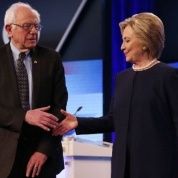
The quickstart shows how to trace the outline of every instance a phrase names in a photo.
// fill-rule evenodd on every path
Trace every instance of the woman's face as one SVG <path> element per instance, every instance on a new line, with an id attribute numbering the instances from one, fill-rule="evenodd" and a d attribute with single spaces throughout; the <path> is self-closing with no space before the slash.
<path id="1" fill-rule="evenodd" d="M 143 56 L 143 54 L 145 51 L 143 49 L 143 45 L 141 43 L 140 39 L 137 37 L 136 36 L 133 30 L 130 26 L 126 26 L 123 32 L 122 37 L 123 41 L 121 47 L 121 49 L 125 55 L 126 59 L 127 62 L 136 63 L 136 62 L 141 60 Z"/>

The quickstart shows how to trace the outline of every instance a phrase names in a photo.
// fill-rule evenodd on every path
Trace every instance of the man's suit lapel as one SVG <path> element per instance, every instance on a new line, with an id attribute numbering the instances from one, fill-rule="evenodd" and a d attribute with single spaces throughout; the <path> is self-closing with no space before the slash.
<path id="1" fill-rule="evenodd" d="M 18 88 L 17 81 L 16 72 L 15 68 L 14 61 L 12 53 L 10 46 L 10 44 L 8 44 L 4 47 L 6 48 L 6 52 L 4 57 L 2 55 L 2 60 L 4 59 L 2 66 L 5 66 L 3 67 L 8 76 L 8 82 L 7 80 L 10 90 L 11 88 L 11 92 L 14 93 L 13 95 L 15 99 L 15 101 L 19 103 L 20 106 L 20 100 L 18 92 Z M 8 72 L 5 70 L 9 70 Z M 6 67 L 7 65 L 7 69 Z"/>
<path id="2" fill-rule="evenodd" d="M 40 58 L 36 56 L 38 56 L 37 52 L 38 53 L 37 49 L 33 49 L 32 52 L 32 56 L 31 54 L 32 60 L 32 74 L 33 80 L 32 78 L 33 82 L 33 95 L 32 108 L 34 108 L 36 103 L 37 103 L 37 101 L 40 85 L 39 87 L 40 83 Z"/>

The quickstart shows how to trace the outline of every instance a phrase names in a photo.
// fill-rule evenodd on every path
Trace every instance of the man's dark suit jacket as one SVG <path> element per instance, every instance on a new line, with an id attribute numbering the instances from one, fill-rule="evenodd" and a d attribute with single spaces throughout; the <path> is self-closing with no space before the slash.
<path id="1" fill-rule="evenodd" d="M 0 48 L 0 116 L 0 178 L 6 178 L 9 174 L 13 165 L 14 160 L 15 158 L 20 133 L 23 137 L 22 126 L 24 126 L 25 111 L 21 108 L 20 101 L 18 93 L 17 84 L 16 73 L 14 65 L 14 61 L 9 43 Z M 64 71 L 62 63 L 59 58 L 59 54 L 53 50 L 38 46 L 31 51 L 32 62 L 33 91 L 33 96 L 32 109 L 33 109 L 50 105 L 51 107 L 50 112 L 57 116 L 61 121 L 62 117 L 59 113 L 59 109 L 61 108 L 65 109 L 67 100 L 67 91 L 65 83 Z M 36 151 L 41 152 L 45 154 L 52 159 L 54 164 L 50 165 L 55 167 L 56 174 L 60 172 L 63 168 L 63 159 L 61 141 L 60 143 L 61 138 L 57 137 L 52 137 L 49 132 L 46 132 L 39 128 L 38 127 L 30 126 L 26 124 L 29 130 L 30 136 L 29 143 L 32 153 Z"/>

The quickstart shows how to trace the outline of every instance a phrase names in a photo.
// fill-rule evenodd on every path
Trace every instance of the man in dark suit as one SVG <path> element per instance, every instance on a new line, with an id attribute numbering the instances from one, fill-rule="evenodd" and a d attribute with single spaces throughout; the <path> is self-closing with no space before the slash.
<path id="1" fill-rule="evenodd" d="M 10 42 L 0 48 L 0 115 L 0 178 L 23 178 L 27 177 L 50 178 L 55 178 L 58 173 L 63 169 L 63 159 L 61 143 L 61 137 L 52 136 L 50 130 L 56 127 L 59 121 L 62 120 L 62 114 L 58 111 L 62 108 L 65 109 L 67 100 L 67 91 L 65 83 L 64 69 L 62 63 L 59 59 L 59 54 L 53 50 L 38 46 L 37 45 L 41 28 L 40 21 L 40 14 L 28 4 L 19 2 L 12 5 L 10 7 L 6 12 L 4 20 L 4 27 L 8 35 Z M 21 52 L 25 53 L 25 56 L 23 60 L 28 78 L 28 93 L 29 97 L 28 101 L 29 107 L 25 108 L 23 106 L 23 102 L 21 98 L 20 88 L 17 69 L 18 65 L 18 59 Z"/>

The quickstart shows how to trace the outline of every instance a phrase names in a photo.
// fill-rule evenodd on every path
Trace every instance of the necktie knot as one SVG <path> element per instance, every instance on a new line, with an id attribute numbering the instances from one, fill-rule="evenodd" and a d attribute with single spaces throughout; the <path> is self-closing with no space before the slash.
<path id="1" fill-rule="evenodd" d="M 22 61 L 26 58 L 26 53 L 25 52 L 21 52 L 20 54 L 19 52 L 19 60 Z"/>

